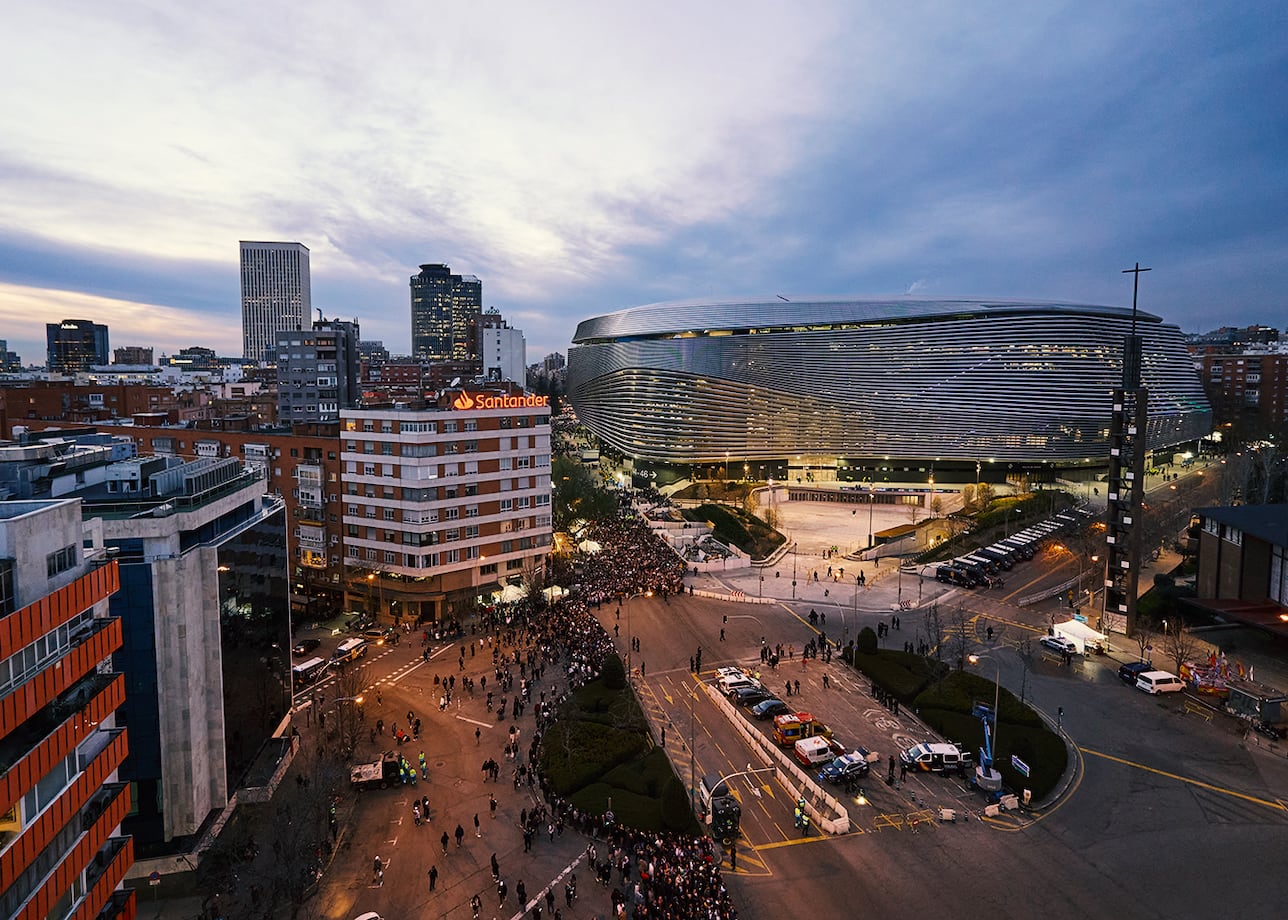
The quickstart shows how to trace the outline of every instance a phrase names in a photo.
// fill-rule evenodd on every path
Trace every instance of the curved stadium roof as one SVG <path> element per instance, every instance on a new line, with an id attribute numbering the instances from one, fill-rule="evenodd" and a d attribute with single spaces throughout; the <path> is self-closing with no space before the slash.
<path id="1" fill-rule="evenodd" d="M 776 459 L 804 452 L 847 457 L 949 457 L 1030 463 L 1075 462 L 1107 455 L 1112 392 L 1121 380 L 1124 336 L 1134 328 L 1130 309 L 1060 302 L 908 297 L 814 297 L 788 300 L 689 300 L 646 305 L 588 319 L 579 324 L 569 356 L 569 395 L 580 419 L 606 442 L 635 458 L 676 463 L 714 461 L 728 452 L 751 459 Z M 1152 449 L 1193 440 L 1209 431 L 1210 410 L 1179 330 L 1153 314 L 1137 313 L 1136 330 L 1143 340 L 1142 380 L 1151 391 L 1146 440 Z"/>
<path id="2" fill-rule="evenodd" d="M 585 320 L 579 323 L 572 343 L 581 344 L 598 340 L 675 335 L 704 330 L 738 330 L 779 331 L 840 324 L 887 324 L 903 322 L 924 322 L 973 316 L 1040 313 L 1131 319 L 1130 308 L 1048 301 L 898 296 L 812 296 L 761 300 L 736 299 L 667 301 L 634 307 Z M 1138 310 L 1138 323 L 1160 323 L 1162 318 Z"/>

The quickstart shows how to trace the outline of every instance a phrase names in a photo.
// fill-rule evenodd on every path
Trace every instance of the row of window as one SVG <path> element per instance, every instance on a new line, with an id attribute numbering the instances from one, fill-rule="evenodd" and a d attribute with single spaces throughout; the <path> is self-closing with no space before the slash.
<path id="1" fill-rule="evenodd" d="M 429 569 L 481 559 L 481 548 L 476 545 L 460 548 L 453 548 L 427 554 L 404 554 L 393 551 L 365 548 L 345 558 L 346 564 L 354 566 L 364 565 L 368 567 L 382 563 L 387 566 L 398 566 L 409 569 Z M 550 534 L 540 534 L 534 537 L 522 538 L 516 541 L 507 541 L 501 553 L 517 551 L 528 551 L 551 543 Z M 523 568 L 524 559 L 511 559 L 506 562 L 506 569 L 512 572 Z M 480 566 L 480 574 L 496 574 L 496 563 L 490 563 Z"/>
<path id="2" fill-rule="evenodd" d="M 375 419 L 358 419 L 350 418 L 345 420 L 345 431 L 379 432 L 388 434 L 403 433 L 453 433 L 459 430 L 469 432 L 478 430 L 478 421 L 475 417 L 462 420 L 448 419 L 440 421 L 404 421 L 396 425 L 393 419 L 380 419 L 378 426 Z M 509 416 L 498 418 L 499 427 L 503 429 L 518 428 L 535 428 L 549 423 L 549 416 Z"/>
<path id="3" fill-rule="evenodd" d="M 67 653 L 74 644 L 82 640 L 92 629 L 93 613 L 92 610 L 80 613 L 55 629 L 43 635 L 6 658 L 0 659 L 0 697 L 4 696 L 46 667 L 49 663 Z"/>

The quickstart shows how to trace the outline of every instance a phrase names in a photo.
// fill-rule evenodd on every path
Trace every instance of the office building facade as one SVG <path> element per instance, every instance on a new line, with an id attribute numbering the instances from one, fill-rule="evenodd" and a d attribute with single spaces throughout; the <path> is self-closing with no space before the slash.
<path id="1" fill-rule="evenodd" d="M 447 264 L 421 264 L 419 274 L 410 277 L 412 352 L 415 358 L 422 361 L 465 361 L 470 359 L 473 347 L 470 319 L 482 310 L 481 281 L 475 276 L 453 274 Z"/>
<path id="2" fill-rule="evenodd" d="M 47 368 L 51 374 L 73 374 L 87 370 L 94 366 L 106 365 L 109 360 L 109 331 L 107 326 L 87 320 L 67 319 L 57 323 L 46 323 L 47 337 Z"/>
<path id="3" fill-rule="evenodd" d="M 523 386 L 526 381 L 526 342 L 522 331 L 510 327 L 497 311 L 489 311 L 478 315 L 476 340 L 480 375 L 490 381 L 509 381 Z"/>
<path id="4" fill-rule="evenodd" d="M 0 915 L 7 918 L 86 917 L 133 920 L 136 909 L 134 895 L 121 884 L 134 859 L 133 841 L 121 831 L 131 805 L 131 790 L 119 773 L 130 748 L 119 714 L 125 700 L 126 678 L 112 667 L 112 657 L 123 645 L 123 623 L 109 613 L 109 598 L 119 592 L 119 573 L 116 564 L 101 557 L 88 562 L 82 549 L 83 525 L 79 500 L 0 501 L 0 767 Z"/>
<path id="5" fill-rule="evenodd" d="M 462 390 L 448 393 L 428 409 L 382 408 L 343 411 L 341 429 L 344 543 L 348 576 L 348 609 L 364 609 L 388 621 L 432 622 L 464 616 L 473 601 L 509 581 L 539 582 L 552 539 L 549 408 L 547 398 L 514 392 Z"/>
<path id="6" fill-rule="evenodd" d="M 358 350 L 359 326 L 357 321 L 317 320 L 310 329 L 277 332 L 278 409 L 277 418 L 281 425 L 338 420 L 340 409 L 353 406 L 359 396 L 360 366 Z"/>
<path id="7" fill-rule="evenodd" d="M 240 279 L 243 343 L 243 358 L 258 363 L 273 359 L 278 331 L 299 329 L 309 322 L 312 315 L 309 249 L 299 242 L 266 242 L 240 241 Z"/>
<path id="8" fill-rule="evenodd" d="M 1134 326 L 1130 309 L 1065 303 L 897 297 L 734 301 L 685 301 L 644 306 L 585 320 L 578 327 L 568 359 L 569 396 L 581 422 L 628 457 L 673 464 L 717 463 L 730 458 L 750 467 L 807 454 L 821 470 L 873 467 L 873 458 L 928 458 L 954 461 L 973 471 L 980 462 L 1017 469 L 1090 462 L 1108 456 L 1112 389 L 1122 378 L 1123 342 Z M 1143 383 L 1149 388 L 1148 447 L 1154 449 L 1196 440 L 1210 431 L 1211 411 L 1178 328 L 1142 312 L 1135 323 L 1144 340 Z"/>

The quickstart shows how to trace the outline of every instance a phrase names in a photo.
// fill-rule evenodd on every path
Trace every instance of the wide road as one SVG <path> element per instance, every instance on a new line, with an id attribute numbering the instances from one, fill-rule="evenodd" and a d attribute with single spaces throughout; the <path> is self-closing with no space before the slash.
<path id="1" fill-rule="evenodd" d="M 1288 760 L 1244 744 L 1226 717 L 1194 715 L 1175 696 L 1156 700 L 1122 685 L 1109 658 L 1080 660 L 1069 669 L 1039 654 L 1025 667 L 1015 647 L 1017 637 L 1046 631 L 1035 623 L 1021 623 L 999 596 L 995 609 L 980 612 L 999 625 L 990 646 L 981 627 L 971 633 L 972 648 L 998 664 L 1002 683 L 1018 694 L 1022 677 L 1027 696 L 1054 719 L 1063 706 L 1062 724 L 1077 751 L 1068 795 L 1031 813 L 979 819 L 984 802 L 957 780 L 936 776 L 914 777 L 897 789 L 869 780 L 867 803 L 848 802 L 856 831 L 841 838 L 800 840 L 791 824 L 791 804 L 777 785 L 735 781 L 744 809 L 745 838 L 729 883 L 745 920 L 768 920 L 796 914 L 807 897 L 811 911 L 833 916 L 894 915 L 933 911 L 968 917 L 1166 917 L 1203 913 L 1255 917 L 1283 916 L 1288 880 L 1277 868 L 1288 841 Z M 838 660 L 800 667 L 799 650 L 815 633 L 804 616 L 782 604 L 756 606 L 686 596 L 669 602 L 639 597 L 623 604 L 620 631 L 623 652 L 631 635 L 641 640 L 633 664 L 644 667 L 642 697 L 649 715 L 667 726 L 666 746 L 682 778 L 703 773 L 742 770 L 750 758 L 744 743 L 705 694 L 695 694 L 688 658 L 702 647 L 702 680 L 711 681 L 715 666 L 759 663 L 760 641 L 795 645 L 797 658 L 761 675 L 775 692 L 789 679 L 801 681 L 800 704 L 833 725 L 839 739 L 887 755 L 906 740 L 926 738 L 926 731 L 905 711 L 896 716 L 872 700 L 865 683 Z M 973 816 L 953 824 L 920 821 L 914 833 L 906 816 L 947 804 Z M 898 646 L 925 624 L 911 611 L 886 641 Z M 611 630 L 617 611 L 606 606 L 600 616 Z M 986 594 L 973 592 L 971 605 L 987 609 Z M 860 613 L 857 627 L 884 615 Z M 835 612 L 825 628 L 836 634 Z M 833 687 L 821 687 L 825 669 Z"/>

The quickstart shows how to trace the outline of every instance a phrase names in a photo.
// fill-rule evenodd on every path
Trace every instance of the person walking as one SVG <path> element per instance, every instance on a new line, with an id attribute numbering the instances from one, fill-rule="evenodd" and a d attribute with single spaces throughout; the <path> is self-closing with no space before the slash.
<path id="1" fill-rule="evenodd" d="M 521 909 L 524 908 L 527 902 L 526 893 L 526 888 L 524 883 L 521 879 L 516 886 L 516 895 L 518 900 L 518 904 Z"/>
<path id="2" fill-rule="evenodd" d="M 481 838 L 481 828 L 479 816 L 476 812 L 473 819 L 476 834 L 476 838 Z"/>
<path id="3" fill-rule="evenodd" d="M 431 893 L 435 891 L 438 875 L 438 871 L 435 865 L 431 865 L 427 873 L 429 881 L 429 890 Z"/>
<path id="4" fill-rule="evenodd" d="M 374 859 L 373 868 L 373 886 L 383 886 L 383 878 L 384 864 L 381 858 L 377 855 Z"/>
<path id="5" fill-rule="evenodd" d="M 496 853 L 494 852 L 491 857 L 491 869 L 494 881 L 499 880 L 499 864 Z"/>
<path id="6" fill-rule="evenodd" d="M 455 832 L 455 836 L 457 847 L 461 849 L 465 833 L 464 829 L 458 822 Z"/>
<path id="7" fill-rule="evenodd" d="M 499 906 L 503 906 L 505 902 L 507 893 L 507 886 L 505 881 L 502 879 L 498 881 L 497 890 L 499 902 Z"/>
<path id="8" fill-rule="evenodd" d="M 489 806 L 490 816 L 491 819 L 495 819 L 498 806 L 498 803 L 494 794 L 490 794 Z"/>
<path id="9" fill-rule="evenodd" d="M 442 834 L 440 841 L 442 846 L 442 852 L 445 857 L 448 853 L 449 837 L 449 833 L 445 830 Z"/>

